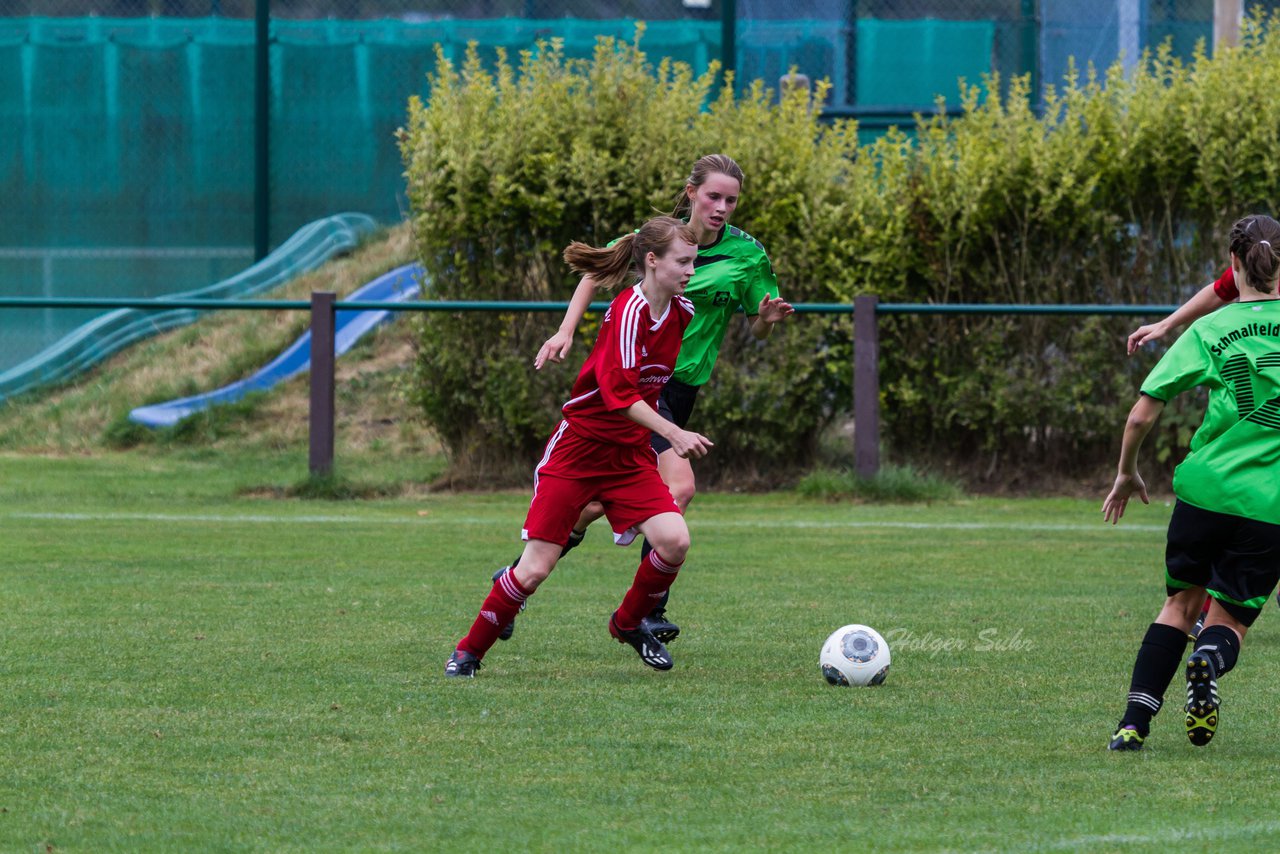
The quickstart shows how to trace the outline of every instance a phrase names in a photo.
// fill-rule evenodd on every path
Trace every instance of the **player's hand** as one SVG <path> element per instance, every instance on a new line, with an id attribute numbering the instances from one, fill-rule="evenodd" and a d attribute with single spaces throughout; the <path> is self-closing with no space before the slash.
<path id="1" fill-rule="evenodd" d="M 562 332 L 558 331 L 543 344 L 535 357 L 534 365 L 536 370 L 541 368 L 548 361 L 559 363 L 564 360 L 572 343 L 572 336 Z"/>
<path id="2" fill-rule="evenodd" d="M 1124 514 L 1130 497 L 1136 493 L 1144 504 L 1150 503 L 1145 483 L 1139 474 L 1135 472 L 1131 475 L 1125 474 L 1118 475 L 1111 491 L 1104 501 L 1103 507 L 1104 521 L 1110 521 L 1114 526 Z"/>
<path id="3" fill-rule="evenodd" d="M 1162 321 L 1141 326 L 1130 335 L 1127 340 L 1127 353 L 1132 356 L 1142 345 L 1156 341 L 1164 337 L 1168 330 L 1168 325 Z"/>
<path id="4" fill-rule="evenodd" d="M 757 314 L 764 321 L 770 323 L 776 323 L 795 312 L 794 307 L 780 297 L 772 300 L 767 293 L 759 305 Z"/>
<path id="5" fill-rule="evenodd" d="M 689 459 L 699 459 L 705 456 L 714 445 L 710 440 L 700 434 L 684 430 L 678 430 L 668 440 L 679 457 Z"/>

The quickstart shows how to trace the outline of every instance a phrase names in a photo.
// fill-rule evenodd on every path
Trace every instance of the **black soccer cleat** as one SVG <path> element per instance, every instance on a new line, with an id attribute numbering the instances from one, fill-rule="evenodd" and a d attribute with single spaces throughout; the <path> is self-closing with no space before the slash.
<path id="1" fill-rule="evenodd" d="M 444 675 L 451 678 L 461 677 L 473 678 L 476 672 L 481 666 L 481 660 L 473 654 L 457 648 L 451 655 L 445 666 Z"/>
<path id="2" fill-rule="evenodd" d="M 1109 742 L 1108 749 L 1114 751 L 1136 751 L 1142 749 L 1145 738 L 1133 725 L 1121 725 Z"/>
<path id="3" fill-rule="evenodd" d="M 680 627 L 665 617 L 665 609 L 658 608 L 642 619 L 641 625 L 650 632 L 660 641 L 665 644 L 670 643 L 680 635 Z"/>
<path id="4" fill-rule="evenodd" d="M 498 635 L 498 639 L 504 641 L 508 640 L 513 636 L 515 624 L 514 618 L 504 626 L 503 626 Z M 510 570 L 512 566 L 504 566 L 495 572 L 492 577 L 492 581 L 496 583 L 499 577 L 504 573 Z M 528 601 L 522 602 L 519 610 L 524 611 Z"/>
<path id="5" fill-rule="evenodd" d="M 1186 716 L 1186 735 L 1193 745 L 1202 746 L 1208 744 L 1214 736 L 1219 720 L 1220 699 L 1218 695 L 1216 681 L 1216 668 L 1210 655 L 1201 651 L 1194 651 L 1186 662 L 1187 695 Z"/>
<path id="6" fill-rule="evenodd" d="M 609 618 L 609 633 L 620 642 L 629 644 L 639 655 L 643 663 L 652 668 L 661 671 L 671 670 L 674 663 L 666 647 L 642 624 L 636 630 L 624 631 L 616 625 L 616 612 Z"/>

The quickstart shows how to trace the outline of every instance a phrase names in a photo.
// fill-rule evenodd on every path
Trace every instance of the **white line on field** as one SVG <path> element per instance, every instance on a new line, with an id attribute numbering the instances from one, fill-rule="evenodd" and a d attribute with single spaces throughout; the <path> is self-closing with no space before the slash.
<path id="1" fill-rule="evenodd" d="M 946 523 L 875 521 L 815 522 L 803 520 L 754 522 L 746 521 L 718 521 L 702 522 L 695 519 L 690 522 L 691 527 L 707 528 L 724 527 L 764 528 L 771 527 L 808 528 L 881 528 L 904 529 L 981 530 L 1005 530 L 1089 532 L 1107 529 L 1113 527 L 1100 522 L 1096 525 L 1074 524 L 1041 524 L 1016 522 L 1000 523 Z M 1125 530 L 1147 532 L 1165 532 L 1168 526 L 1136 525 L 1115 526 Z"/>
<path id="2" fill-rule="evenodd" d="M 256 514 L 226 514 L 112 513 L 8 513 L 7 518 L 58 521 L 119 521 L 270 524 L 365 524 L 416 525 L 420 524 L 487 525 L 496 524 L 494 518 L 456 517 L 381 517 L 322 515 L 279 516 Z M 890 529 L 970 531 L 1005 530 L 1052 532 L 1100 532 L 1112 527 L 1101 522 L 1094 524 L 1040 524 L 1020 522 L 994 523 L 875 521 L 842 521 L 822 522 L 799 520 L 764 520 L 760 521 L 699 519 L 695 516 L 691 523 L 696 529 L 739 528 L 761 529 L 778 528 L 809 529 Z M 1146 533 L 1166 531 L 1166 526 L 1146 525 L 1120 525 L 1117 530 Z"/>
<path id="3" fill-rule="evenodd" d="M 1110 848 L 1139 844 L 1168 844 L 1205 839 L 1216 841 L 1234 838 L 1272 833 L 1280 829 L 1280 822 L 1268 821 L 1249 824 L 1220 826 L 1209 828 L 1171 828 L 1166 831 L 1147 834 L 1108 834 L 1083 836 L 1060 839 L 1048 844 L 1041 849 L 1057 850 Z"/>
<path id="4" fill-rule="evenodd" d="M 230 523 L 265 523 L 278 524 L 301 523 L 322 523 L 415 524 L 430 520 L 402 518 L 371 518 L 350 516 L 310 515 L 297 516 L 192 514 L 134 513 L 99 514 L 82 513 L 10 513 L 9 518 L 60 521 L 130 521 L 163 522 Z"/>

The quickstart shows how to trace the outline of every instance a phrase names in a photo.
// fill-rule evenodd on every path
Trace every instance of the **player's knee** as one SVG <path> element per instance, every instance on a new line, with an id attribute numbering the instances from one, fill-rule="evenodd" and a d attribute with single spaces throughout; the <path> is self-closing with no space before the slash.
<path id="1" fill-rule="evenodd" d="M 514 570 L 516 579 L 527 592 L 532 593 L 545 581 L 554 565 L 549 565 L 536 561 L 526 561 L 522 558 Z"/>
<path id="2" fill-rule="evenodd" d="M 546 543 L 535 546 L 527 544 L 514 570 L 516 579 L 527 592 L 533 592 L 549 575 L 556 564 L 559 547 Z"/>
<path id="3" fill-rule="evenodd" d="M 690 537 L 687 527 L 682 526 L 665 530 L 651 540 L 651 544 L 660 557 L 666 562 L 676 564 L 683 563 L 690 547 Z"/>
<path id="4" fill-rule="evenodd" d="M 686 510 L 696 494 L 696 483 L 691 473 L 686 477 L 675 477 L 667 484 L 673 498 L 682 512 Z"/>
<path id="5" fill-rule="evenodd" d="M 688 460 L 677 457 L 672 450 L 659 456 L 659 469 L 664 482 L 667 486 L 675 502 L 682 512 L 686 509 L 694 497 L 696 490 L 695 478 L 693 470 Z"/>
<path id="6" fill-rule="evenodd" d="M 1204 588 L 1194 588 L 1180 591 L 1167 599 L 1158 621 L 1179 625 L 1185 624 L 1189 626 L 1195 622 L 1202 610 L 1204 602 Z"/>

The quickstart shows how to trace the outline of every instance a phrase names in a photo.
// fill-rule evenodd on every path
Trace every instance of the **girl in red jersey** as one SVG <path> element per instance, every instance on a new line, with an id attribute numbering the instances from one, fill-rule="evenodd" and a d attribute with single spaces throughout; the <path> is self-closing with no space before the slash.
<path id="1" fill-rule="evenodd" d="M 686 330 L 680 358 L 671 381 L 665 385 L 658 401 L 660 415 L 683 428 L 690 422 L 700 390 L 708 382 L 728 328 L 738 314 L 743 314 L 755 339 L 768 339 L 775 325 L 794 313 L 794 307 L 780 297 L 776 278 L 764 246 L 751 235 L 729 224 L 740 198 L 745 173 L 728 154 L 709 154 L 698 159 L 677 195 L 673 216 L 685 218 L 699 242 L 695 273 L 686 295 L 696 307 L 696 317 Z M 534 360 L 535 369 L 563 361 L 571 345 L 576 328 L 596 295 L 598 282 L 587 274 L 578 284 L 558 331 L 542 345 Z M 687 457 L 677 453 L 659 432 L 651 437 L 660 473 L 683 513 L 697 493 L 694 471 Z M 672 642 L 681 629 L 666 616 L 666 598 L 658 600 L 645 620 L 646 628 L 666 644 Z M 565 547 L 566 552 L 581 542 L 589 525 L 603 514 L 598 503 L 592 503 L 582 513 Z M 512 637 L 515 622 L 507 624 L 498 637 L 503 641 Z M 495 579 L 510 567 L 503 567 L 494 574 Z"/>
<path id="2" fill-rule="evenodd" d="M 697 243 L 689 226 L 671 217 L 658 217 L 603 250 L 573 242 L 563 255 L 573 270 L 612 287 L 634 279 L 637 269 L 643 280 L 619 292 L 606 312 L 595 346 L 580 371 L 560 422 L 535 470 L 533 498 L 521 533 L 526 545 L 516 567 L 497 576 L 469 632 L 458 643 L 445 668 L 446 677 L 469 677 L 528 598 L 551 573 L 583 508 L 594 499 L 601 503 L 619 545 L 628 545 L 639 532 L 654 546 L 641 560 L 632 585 L 609 620 L 609 632 L 620 642 L 631 644 L 647 666 L 668 671 L 674 664 L 664 645 L 641 623 L 656 600 L 664 596 L 676 577 L 689 547 L 689 533 L 680 509 L 659 474 L 650 439 L 654 432 L 666 438 L 681 457 L 703 457 L 713 445 L 705 436 L 682 429 L 657 413 L 657 398 L 674 370 L 685 330 L 694 315 L 693 305 L 681 295 L 694 271 Z"/>

